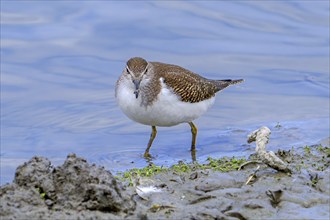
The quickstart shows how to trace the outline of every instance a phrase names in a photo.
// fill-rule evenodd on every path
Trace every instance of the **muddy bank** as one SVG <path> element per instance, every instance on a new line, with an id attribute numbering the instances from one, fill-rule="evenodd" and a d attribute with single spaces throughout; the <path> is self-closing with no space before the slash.
<path id="1" fill-rule="evenodd" d="M 54 168 L 47 158 L 35 157 L 17 168 L 13 183 L 1 187 L 0 192 L 1 199 L 0 206 L 1 219 L 309 219 L 330 219 L 330 159 L 329 148 L 320 146 L 310 146 L 304 148 L 287 151 L 279 151 L 275 154 L 288 164 L 293 173 L 289 174 L 277 171 L 265 165 L 252 163 L 237 171 L 223 172 L 192 165 L 187 165 L 191 168 L 183 171 L 175 169 L 167 169 L 149 177 L 136 176 L 133 186 L 129 186 L 127 181 L 120 180 L 103 168 L 91 165 L 85 160 L 73 154 L 69 155 L 63 165 Z M 246 183 L 251 174 L 255 174 L 249 184 Z M 256 166 L 260 167 L 256 173 Z"/>

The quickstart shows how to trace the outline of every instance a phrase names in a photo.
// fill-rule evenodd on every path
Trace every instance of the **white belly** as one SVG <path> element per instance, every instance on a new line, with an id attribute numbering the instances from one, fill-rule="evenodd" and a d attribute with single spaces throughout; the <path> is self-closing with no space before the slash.
<path id="1" fill-rule="evenodd" d="M 146 106 L 141 105 L 141 95 L 137 98 L 135 97 L 133 88 L 131 88 L 124 86 L 119 86 L 117 92 L 116 96 L 118 104 L 124 113 L 131 119 L 135 121 L 146 125 L 161 126 L 173 126 L 182 123 L 186 122 L 190 122 L 194 120 L 199 117 L 209 109 L 212 105 L 214 103 L 215 97 L 196 103 L 192 103 L 184 102 L 180 101 L 177 95 L 173 94 L 169 89 L 163 87 L 160 92 L 158 96 L 157 100 L 150 105 Z"/>

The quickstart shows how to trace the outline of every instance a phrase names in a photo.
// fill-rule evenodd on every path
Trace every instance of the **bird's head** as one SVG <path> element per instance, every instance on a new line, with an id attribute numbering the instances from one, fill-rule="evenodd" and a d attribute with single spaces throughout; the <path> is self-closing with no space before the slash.
<path id="1" fill-rule="evenodd" d="M 134 85 L 135 90 L 133 91 L 137 99 L 139 95 L 140 86 L 141 82 L 146 76 L 148 72 L 149 63 L 144 59 L 139 57 L 133 57 L 127 61 L 127 64 L 125 70 L 124 69 L 127 78 L 129 78 Z"/>

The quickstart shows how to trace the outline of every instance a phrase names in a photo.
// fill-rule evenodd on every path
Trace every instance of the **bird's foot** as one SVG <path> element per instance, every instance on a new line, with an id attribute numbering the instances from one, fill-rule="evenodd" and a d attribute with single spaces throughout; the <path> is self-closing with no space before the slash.
<path id="1" fill-rule="evenodd" d="M 146 151 L 144 154 L 144 158 L 148 159 L 152 159 L 152 157 L 150 153 Z"/>

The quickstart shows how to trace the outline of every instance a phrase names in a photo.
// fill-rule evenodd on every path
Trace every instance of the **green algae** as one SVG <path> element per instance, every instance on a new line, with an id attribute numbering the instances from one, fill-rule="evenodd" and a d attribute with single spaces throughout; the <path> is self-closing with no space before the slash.
<path id="1" fill-rule="evenodd" d="M 211 170 L 223 172 L 227 172 L 237 170 L 239 169 L 241 165 L 247 161 L 245 158 L 230 157 L 225 157 L 218 159 L 213 158 L 208 156 L 206 163 L 202 164 L 197 162 L 190 163 L 186 163 L 180 160 L 177 164 L 175 164 L 170 167 L 158 166 L 153 164 L 149 164 L 149 165 L 143 168 L 134 168 L 124 172 L 119 172 L 117 178 L 129 182 L 129 185 L 133 185 L 134 181 L 138 178 L 143 177 L 150 177 L 160 173 L 169 172 L 180 173 L 184 173 L 191 172 L 197 170 Z"/>
<path id="2" fill-rule="evenodd" d="M 228 172 L 238 170 L 242 165 L 248 161 L 256 159 L 254 154 L 251 154 L 248 160 L 243 157 L 228 157 L 216 158 L 208 157 L 205 163 L 191 162 L 193 163 L 187 163 L 180 161 L 170 167 L 160 166 L 155 165 L 151 163 L 147 166 L 143 168 L 135 168 L 122 172 L 118 173 L 117 178 L 123 181 L 128 181 L 129 185 L 133 185 L 136 180 L 141 177 L 150 177 L 158 174 L 167 172 L 178 173 L 185 173 L 192 172 L 198 170 L 210 170 L 222 172 Z M 330 148 L 320 145 L 312 145 L 300 148 L 303 152 L 305 156 L 300 156 L 298 160 L 299 148 L 292 147 L 291 149 L 287 151 L 279 150 L 278 155 L 286 162 L 290 164 L 294 165 L 295 171 L 300 172 L 302 169 L 313 168 L 314 170 L 323 171 L 329 166 Z M 298 163 L 294 163 L 294 161 L 299 161 Z"/>

